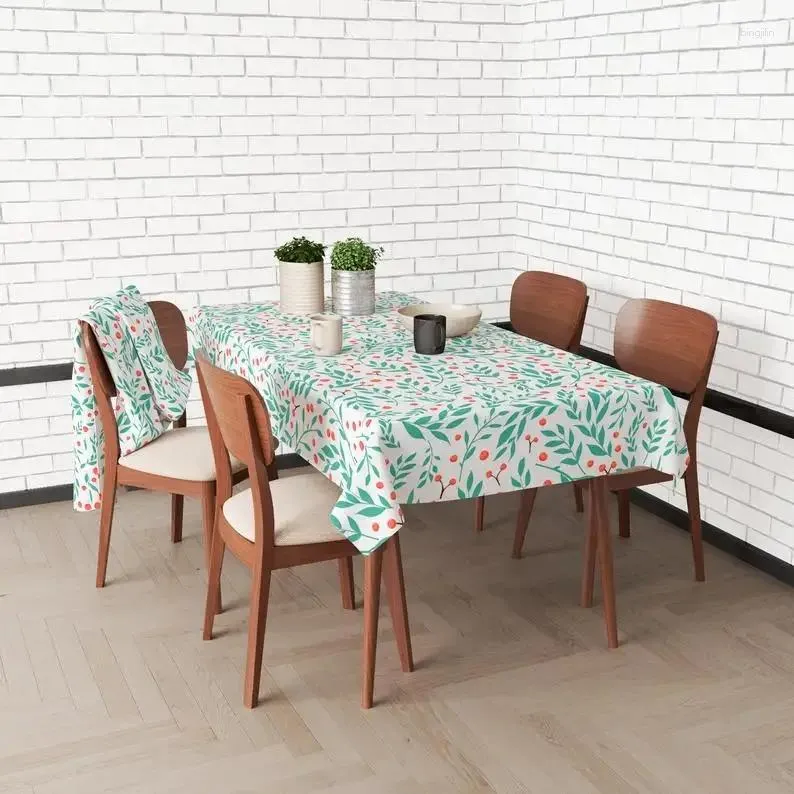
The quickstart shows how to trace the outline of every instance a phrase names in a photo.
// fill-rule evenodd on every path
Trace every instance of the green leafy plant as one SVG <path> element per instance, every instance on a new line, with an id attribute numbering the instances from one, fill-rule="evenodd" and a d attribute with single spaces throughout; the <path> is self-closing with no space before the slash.
<path id="1" fill-rule="evenodd" d="M 331 255 L 331 265 L 333 270 L 350 271 L 367 271 L 374 270 L 377 262 L 383 252 L 384 248 L 370 246 L 361 239 L 353 237 L 334 243 Z"/>
<path id="2" fill-rule="evenodd" d="M 314 242 L 309 240 L 305 237 L 295 237 L 290 241 L 275 249 L 275 257 L 281 262 L 290 262 L 311 263 L 323 261 L 325 253 L 326 246 L 321 243 Z"/>

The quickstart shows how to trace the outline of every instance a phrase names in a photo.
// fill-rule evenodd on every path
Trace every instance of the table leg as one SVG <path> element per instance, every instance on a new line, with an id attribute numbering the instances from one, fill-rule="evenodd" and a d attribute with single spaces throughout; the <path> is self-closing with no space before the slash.
<path id="1" fill-rule="evenodd" d="M 588 503 L 587 516 L 587 525 L 585 535 L 585 543 L 581 583 L 580 605 L 584 608 L 590 608 L 593 604 L 594 586 L 597 552 L 598 530 L 597 526 L 598 518 L 598 512 L 596 508 L 596 502 L 591 499 Z M 588 485 L 592 496 L 594 479 Z"/>
<path id="2" fill-rule="evenodd" d="M 395 533 L 389 539 L 385 545 L 383 561 L 383 577 L 397 646 L 403 672 L 411 672 L 414 668 L 410 630 L 408 618 L 403 571 L 399 538 L 399 533 Z"/>
<path id="3" fill-rule="evenodd" d="M 485 496 L 476 497 L 475 504 L 475 528 L 476 532 L 483 532 Z"/>
<path id="4" fill-rule="evenodd" d="M 362 669 L 362 683 L 361 702 L 362 708 L 368 709 L 372 707 L 373 697 L 380 595 L 383 555 L 383 545 L 364 558 L 364 623 Z"/>
<path id="5" fill-rule="evenodd" d="M 590 521 L 596 535 L 595 544 L 600 565 L 601 586 L 608 647 L 613 648 L 618 648 L 618 638 L 612 548 L 607 505 L 607 495 L 606 478 L 601 477 L 590 480 L 591 495 L 590 514 Z M 588 530 L 588 536 L 594 533 Z"/>

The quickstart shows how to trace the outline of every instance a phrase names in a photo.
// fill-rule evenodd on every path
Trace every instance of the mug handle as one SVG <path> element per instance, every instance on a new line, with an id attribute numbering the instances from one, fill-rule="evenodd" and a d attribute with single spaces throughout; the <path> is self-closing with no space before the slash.
<path id="1" fill-rule="evenodd" d="M 312 347 L 315 352 L 321 349 L 321 344 L 317 340 L 317 331 L 320 330 L 321 324 L 320 320 L 311 320 L 311 343 Z"/>
<path id="2" fill-rule="evenodd" d="M 437 323 L 435 327 L 436 331 L 436 339 L 437 337 L 436 346 L 440 348 L 443 346 L 445 341 L 446 333 L 445 327 L 441 323 Z"/>

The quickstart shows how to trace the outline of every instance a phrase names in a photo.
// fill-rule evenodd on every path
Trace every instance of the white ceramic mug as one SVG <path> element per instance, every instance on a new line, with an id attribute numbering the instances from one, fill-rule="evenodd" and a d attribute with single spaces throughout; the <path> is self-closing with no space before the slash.
<path id="1" fill-rule="evenodd" d="M 341 353 L 343 341 L 342 319 L 339 315 L 322 313 L 310 315 L 311 331 L 311 345 L 314 352 L 319 355 L 326 356 L 335 355 Z"/>

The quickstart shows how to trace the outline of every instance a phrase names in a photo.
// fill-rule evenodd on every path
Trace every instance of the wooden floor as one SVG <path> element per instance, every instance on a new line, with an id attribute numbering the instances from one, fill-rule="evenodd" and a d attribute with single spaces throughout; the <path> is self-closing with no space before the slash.
<path id="1" fill-rule="evenodd" d="M 621 649 L 607 651 L 600 610 L 577 607 L 582 528 L 569 492 L 551 489 L 539 495 L 523 561 L 509 559 L 515 495 L 488 499 L 485 533 L 473 535 L 471 502 L 410 508 L 402 542 L 417 671 L 402 674 L 386 613 L 381 622 L 375 708 L 366 713 L 358 708 L 361 613 L 341 610 L 335 562 L 275 573 L 265 650 L 261 706 L 251 713 L 241 706 L 249 576 L 230 558 L 225 569 L 226 611 L 216 620 L 216 640 L 200 641 L 204 580 L 198 510 L 186 507 L 185 541 L 170 545 L 167 498 L 140 492 L 122 494 L 116 514 L 107 589 L 93 589 L 97 515 L 76 515 L 66 503 L 0 512 L 0 792 L 47 794 L 222 792 L 386 794 L 489 792 L 547 794 L 699 794 L 768 794 L 794 791 L 794 598 L 791 590 L 713 549 L 707 549 L 707 584 L 694 584 L 687 535 L 636 510 L 633 539 L 615 543 Z"/>

